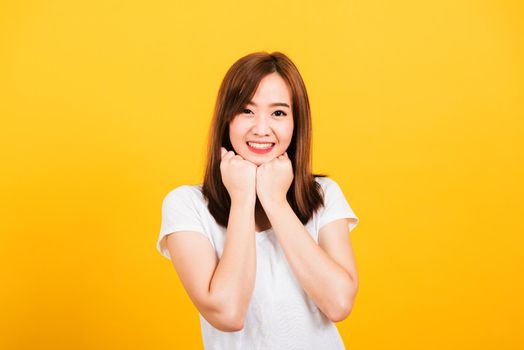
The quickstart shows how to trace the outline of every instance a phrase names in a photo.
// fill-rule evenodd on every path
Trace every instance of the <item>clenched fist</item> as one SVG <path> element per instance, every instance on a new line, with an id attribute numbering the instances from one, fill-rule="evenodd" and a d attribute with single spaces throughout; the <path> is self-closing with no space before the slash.
<path id="1" fill-rule="evenodd" d="M 221 147 L 221 161 L 220 166 L 222 181 L 228 192 L 232 201 L 245 200 L 252 201 L 253 205 L 256 200 L 256 183 L 257 166 L 253 163 L 234 153 L 234 151 L 228 151 L 223 147 Z"/>
<path id="2" fill-rule="evenodd" d="M 287 152 L 267 162 L 257 167 L 256 178 L 256 193 L 262 205 L 273 202 L 287 201 L 286 196 L 294 177 L 293 169 L 291 160 L 288 157 Z"/>

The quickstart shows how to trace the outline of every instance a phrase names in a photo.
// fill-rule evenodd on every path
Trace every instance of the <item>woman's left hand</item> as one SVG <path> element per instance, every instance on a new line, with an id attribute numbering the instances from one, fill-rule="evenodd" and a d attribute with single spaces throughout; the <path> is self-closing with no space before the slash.
<path id="1" fill-rule="evenodd" d="M 288 157 L 287 152 L 277 157 L 266 163 L 264 163 L 257 167 L 256 182 L 256 190 L 260 203 L 264 205 L 264 203 L 273 202 L 287 201 L 286 196 L 294 177 L 293 169 L 291 161 Z"/>

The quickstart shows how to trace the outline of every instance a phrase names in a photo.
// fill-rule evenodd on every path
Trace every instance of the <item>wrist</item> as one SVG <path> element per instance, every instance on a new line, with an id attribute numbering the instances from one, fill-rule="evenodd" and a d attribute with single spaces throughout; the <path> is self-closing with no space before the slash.
<path id="1" fill-rule="evenodd" d="M 286 207 L 286 206 L 290 206 L 286 198 L 270 198 L 268 199 L 263 199 L 265 200 L 260 199 L 260 201 L 263 207 L 266 212 L 274 210 L 279 210 Z"/>
<path id="2" fill-rule="evenodd" d="M 256 202 L 256 195 L 243 195 L 245 196 L 231 197 L 231 205 L 239 206 L 244 207 L 254 207 Z"/>

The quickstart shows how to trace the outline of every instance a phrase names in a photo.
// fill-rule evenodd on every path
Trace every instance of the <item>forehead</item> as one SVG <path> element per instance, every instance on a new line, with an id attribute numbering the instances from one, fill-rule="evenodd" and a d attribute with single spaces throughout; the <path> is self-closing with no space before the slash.
<path id="1" fill-rule="evenodd" d="M 263 104 L 267 104 L 277 102 L 283 102 L 291 105 L 291 93 L 287 84 L 283 78 L 277 73 L 271 73 L 263 78 L 260 82 L 256 91 L 252 99 L 258 106 L 259 103 Z"/>

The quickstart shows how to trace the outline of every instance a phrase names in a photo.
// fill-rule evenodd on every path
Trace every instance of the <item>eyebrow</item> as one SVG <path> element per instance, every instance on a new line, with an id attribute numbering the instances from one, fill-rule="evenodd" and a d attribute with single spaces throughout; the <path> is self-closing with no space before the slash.
<path id="1" fill-rule="evenodd" d="M 291 107 L 286 103 L 282 102 L 274 102 L 269 105 L 270 107 L 279 106 L 283 106 L 289 108 Z M 254 106 L 258 106 L 252 101 L 251 101 L 247 104 L 250 104 Z"/>

